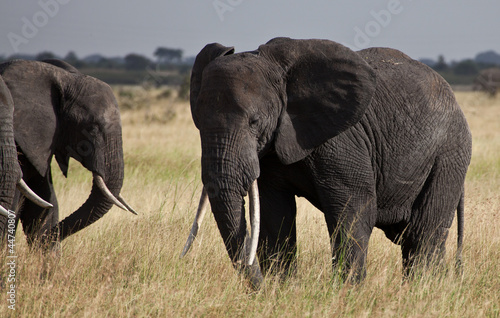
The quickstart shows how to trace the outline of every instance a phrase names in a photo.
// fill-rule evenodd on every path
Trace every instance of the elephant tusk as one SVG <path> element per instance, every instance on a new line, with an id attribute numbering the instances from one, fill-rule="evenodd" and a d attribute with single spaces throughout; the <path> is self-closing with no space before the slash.
<path id="1" fill-rule="evenodd" d="M 52 208 L 53 206 L 52 204 L 44 200 L 40 197 L 32 190 L 30 189 L 23 179 L 22 180 L 21 178 L 17 184 L 17 189 L 28 199 L 39 206 L 43 208 Z"/>
<path id="2" fill-rule="evenodd" d="M 128 210 L 127 206 L 126 206 L 115 197 L 107 187 L 102 177 L 96 173 L 93 173 L 94 182 L 95 184 L 108 199 L 114 204 L 120 208 L 131 213 L 136 214 L 135 211 Z"/>
<path id="3" fill-rule="evenodd" d="M 2 215 L 6 217 L 8 217 L 10 213 L 13 213 L 11 212 L 10 212 L 1 205 L 0 206 L 0 215 Z"/>
<path id="4" fill-rule="evenodd" d="M 206 213 L 209 202 L 207 191 L 203 188 L 198 207 L 196 215 L 189 235 L 185 245 L 180 256 L 180 258 L 184 257 L 190 249 L 194 240 L 196 237 L 200 226 Z"/>
<path id="5" fill-rule="evenodd" d="M 132 213 L 136 215 L 138 215 L 138 214 L 124 199 L 119 195 L 117 199 L 125 206 L 126 206 L 128 210 Z"/>
<path id="6" fill-rule="evenodd" d="M 250 235 L 250 253 L 248 257 L 248 261 L 247 265 L 252 265 L 255 259 L 255 255 L 257 254 L 257 246 L 259 242 L 260 222 L 260 208 L 259 191 L 259 187 L 257 184 L 257 179 L 253 182 L 248 195 L 250 198 L 250 227 L 252 232 Z"/>

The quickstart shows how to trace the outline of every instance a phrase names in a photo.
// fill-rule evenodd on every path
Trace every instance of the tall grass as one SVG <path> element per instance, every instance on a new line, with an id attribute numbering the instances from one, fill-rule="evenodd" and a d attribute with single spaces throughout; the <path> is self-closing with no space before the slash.
<path id="1" fill-rule="evenodd" d="M 0 299 L 0 316 L 13 317 L 322 317 L 500 317 L 500 309 L 500 128 L 500 98 L 492 99 L 480 94 L 458 92 L 457 97 L 468 119 L 474 138 L 473 158 L 466 184 L 466 229 L 463 255 L 464 275 L 457 278 L 453 270 L 456 247 L 456 224 L 449 232 L 445 269 L 434 275 L 424 274 L 411 281 L 402 281 L 400 248 L 388 241 L 380 230 L 375 230 L 370 241 L 366 280 L 360 285 L 341 284 L 332 275 L 327 231 L 322 214 L 304 200 L 298 200 L 298 244 L 299 258 L 297 275 L 284 283 L 272 278 L 267 279 L 261 291 L 253 292 L 231 265 L 212 216 L 208 215 L 190 253 L 183 259 L 178 258 L 189 231 L 201 188 L 199 135 L 191 121 L 188 103 L 176 101 L 174 97 L 159 100 L 152 98 L 153 103 L 148 109 L 124 111 L 122 115 L 126 171 L 122 194 L 141 214 L 134 216 L 115 207 L 98 222 L 63 241 L 62 257 L 58 259 L 28 249 L 21 229 L 16 238 L 16 311 L 8 309 L 6 285 Z M 80 206 L 87 197 L 91 187 L 91 174 L 73 161 L 67 179 L 55 172 L 54 181 L 63 217 Z M 151 120 L 172 112 L 176 115 L 168 121 Z M 3 261 L 2 272 L 9 270 Z"/>

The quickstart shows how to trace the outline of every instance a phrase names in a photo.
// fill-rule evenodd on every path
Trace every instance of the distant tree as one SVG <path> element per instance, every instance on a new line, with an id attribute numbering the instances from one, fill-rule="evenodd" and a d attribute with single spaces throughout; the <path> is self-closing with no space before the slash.
<path id="1" fill-rule="evenodd" d="M 154 51 L 154 56 L 158 58 L 158 63 L 179 63 L 182 59 L 183 54 L 183 50 L 181 49 L 174 49 L 163 47 L 159 47 Z"/>
<path id="2" fill-rule="evenodd" d="M 485 52 L 479 53 L 476 55 L 475 60 L 476 63 L 486 64 L 495 65 L 500 65 L 500 54 L 499 54 L 494 51 L 490 50 Z"/>
<path id="3" fill-rule="evenodd" d="M 151 62 L 147 57 L 138 54 L 132 53 L 125 56 L 125 68 L 129 70 L 143 70 L 152 63 Z"/>
<path id="4" fill-rule="evenodd" d="M 122 66 L 116 59 L 104 57 L 100 57 L 98 61 L 94 63 L 95 67 L 99 68 L 112 69 L 118 69 Z"/>
<path id="5" fill-rule="evenodd" d="M 448 70 L 449 67 L 445 61 L 445 59 L 443 55 L 439 55 L 438 60 L 433 67 L 434 70 L 439 71 L 444 71 Z"/>
<path id="6" fill-rule="evenodd" d="M 467 76 L 473 75 L 477 75 L 479 72 L 477 64 L 471 59 L 467 59 L 459 62 L 454 66 L 453 71 L 455 74 L 460 75 L 469 75 Z"/>
<path id="7" fill-rule="evenodd" d="M 71 64 L 77 62 L 79 60 L 75 52 L 70 50 L 64 58 L 65 61 Z"/>
<path id="8" fill-rule="evenodd" d="M 57 58 L 57 56 L 51 52 L 47 51 L 45 51 L 38 53 L 36 56 L 36 60 L 40 61 L 46 59 L 52 59 Z"/>
<path id="9" fill-rule="evenodd" d="M 77 68 L 81 68 L 85 66 L 85 63 L 77 57 L 76 53 L 73 51 L 69 51 L 65 57 L 64 56 L 63 60 Z"/>
<path id="10" fill-rule="evenodd" d="M 428 58 L 422 58 L 418 60 L 420 61 L 420 62 L 424 64 L 425 64 L 430 67 L 434 67 L 436 65 L 436 61 L 432 59 Z"/>

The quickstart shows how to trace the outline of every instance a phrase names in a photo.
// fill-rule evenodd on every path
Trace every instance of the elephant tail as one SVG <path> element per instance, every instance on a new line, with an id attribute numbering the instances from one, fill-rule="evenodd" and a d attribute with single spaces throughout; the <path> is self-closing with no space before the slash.
<path id="1" fill-rule="evenodd" d="M 464 189 L 463 189 L 460 200 L 459 201 L 457 209 L 457 247 L 456 262 L 456 266 L 457 272 L 461 273 L 462 271 L 462 251 L 463 247 L 464 227 Z"/>

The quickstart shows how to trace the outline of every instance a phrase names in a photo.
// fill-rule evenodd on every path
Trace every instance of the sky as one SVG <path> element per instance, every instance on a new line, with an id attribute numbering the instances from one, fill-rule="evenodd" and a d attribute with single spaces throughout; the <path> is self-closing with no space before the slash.
<path id="1" fill-rule="evenodd" d="M 356 50 L 376 46 L 396 48 L 416 59 L 425 58 L 437 59 L 440 54 L 448 61 L 456 61 L 473 57 L 478 53 L 490 50 L 500 53 L 500 0 L 338 0 L 314 0 L 310 1 L 276 0 L 150 0 L 133 1 L 112 0 L 0 0 L 0 55 L 9 56 L 15 53 L 35 54 L 44 51 L 50 51 L 62 57 L 72 50 L 81 58 L 96 53 L 109 57 L 124 56 L 129 53 L 142 54 L 152 58 L 156 47 L 181 48 L 186 56 L 195 56 L 206 44 L 216 42 L 229 46 L 234 46 L 237 52 L 253 50 L 275 37 L 282 36 L 300 39 L 317 38 L 333 40 Z"/>

